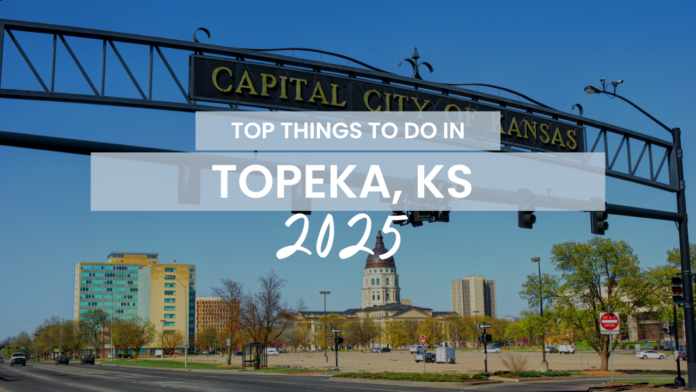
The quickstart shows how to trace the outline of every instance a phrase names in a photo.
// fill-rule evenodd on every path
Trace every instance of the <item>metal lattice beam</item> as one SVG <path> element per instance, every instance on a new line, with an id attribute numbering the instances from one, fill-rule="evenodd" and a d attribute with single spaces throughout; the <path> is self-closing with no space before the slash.
<path id="1" fill-rule="evenodd" d="M 596 151 L 602 138 L 604 151 L 607 155 L 606 168 L 607 176 L 673 192 L 678 190 L 674 161 L 676 159 L 674 146 L 672 142 L 583 117 L 530 103 L 465 89 L 446 84 L 401 76 L 378 70 L 354 67 L 269 53 L 259 50 L 228 47 L 148 36 L 47 24 L 0 19 L 0 29 L 3 33 L 0 37 L 0 97 L 7 98 L 95 104 L 188 112 L 204 111 L 239 110 L 236 106 L 225 107 L 201 104 L 191 100 L 187 88 L 179 80 L 161 48 L 180 51 L 190 54 L 197 53 L 220 56 L 248 61 L 249 60 L 305 69 L 330 72 L 355 78 L 364 78 L 379 83 L 409 86 L 415 89 L 426 89 L 474 101 L 481 105 L 487 105 L 494 109 L 501 107 L 544 116 L 560 121 L 596 129 L 599 133 L 590 152 Z M 2 57 L 5 32 L 9 36 L 43 88 L 43 91 L 2 88 Z M 45 84 L 15 37 L 13 31 L 53 35 L 53 50 L 50 89 Z M 87 81 L 94 94 L 79 94 L 54 91 L 56 43 L 58 36 Z M 65 37 L 76 37 L 102 41 L 102 62 L 100 91 L 96 88 L 84 70 Z M 111 48 L 138 91 L 139 98 L 126 98 L 107 95 L 105 91 L 107 42 Z M 149 53 L 149 75 L 147 88 L 145 92 L 133 75 L 128 64 L 117 49 L 116 43 L 125 43 L 148 47 Z M 161 100 L 152 100 L 153 60 L 155 50 L 187 102 L 178 102 L 174 96 Z M 608 134 L 620 136 L 621 142 L 610 161 L 607 138 Z M 618 157 L 625 148 L 628 163 L 626 171 L 613 169 Z M 630 144 L 642 142 L 640 155 L 635 164 L 631 161 Z M 653 160 L 653 147 L 663 148 L 665 152 L 659 165 L 655 171 Z M 638 168 L 646 159 L 651 173 L 647 177 L 637 175 Z M 666 162 L 669 172 L 668 181 L 657 181 Z M 526 147 L 513 145 L 516 149 Z M 648 157 L 643 159 L 646 150 Z"/>

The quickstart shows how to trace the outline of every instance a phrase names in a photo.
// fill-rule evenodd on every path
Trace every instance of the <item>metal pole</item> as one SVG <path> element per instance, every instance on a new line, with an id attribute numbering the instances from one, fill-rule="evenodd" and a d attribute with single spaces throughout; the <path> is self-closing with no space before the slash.
<path id="1" fill-rule="evenodd" d="M 548 371 L 548 364 L 546 360 L 545 351 L 545 330 L 543 326 L 543 304 L 542 283 L 542 279 L 541 275 L 540 266 L 541 262 L 539 257 L 536 257 L 531 260 L 538 263 L 539 284 L 540 300 L 540 315 L 542 319 L 542 356 L 541 371 L 543 372 Z"/>
<path id="2" fill-rule="evenodd" d="M 687 372 L 688 384 L 687 389 L 692 390 L 696 389 L 696 348 L 696 327 L 694 317 L 694 303 L 691 278 L 690 250 L 689 245 L 686 203 L 684 179 L 682 155 L 681 136 L 680 128 L 673 128 L 672 133 L 676 151 L 671 152 L 676 155 L 677 177 L 678 182 L 677 201 L 678 212 L 681 216 L 682 220 L 679 224 L 679 235 L 682 279 L 683 283 L 683 300 L 684 318 L 686 326 L 685 333 L 687 360 Z"/>
<path id="3" fill-rule="evenodd" d="M 110 357 L 110 361 L 112 364 L 113 360 L 113 316 L 113 308 L 112 306 L 111 318 L 110 316 L 111 321 L 110 334 L 110 353 L 111 353 Z"/>
<path id="4" fill-rule="evenodd" d="M 677 322 L 677 309 L 676 304 L 673 305 L 674 325 L 674 334 L 675 336 L 674 341 L 677 351 L 676 361 L 677 365 L 678 376 L 675 380 L 675 385 L 684 385 L 684 380 L 681 376 L 681 372 L 679 360 L 679 346 Z"/>
<path id="5" fill-rule="evenodd" d="M 59 336 L 59 355 L 63 354 L 62 353 L 62 320 L 61 320 L 59 325 L 60 329 Z"/>
<path id="6" fill-rule="evenodd" d="M 484 329 L 483 337 L 484 357 L 485 370 L 484 375 L 487 379 L 489 375 L 488 373 L 487 360 L 487 347 L 486 342 L 487 338 L 486 333 L 487 335 L 486 329 Z"/>
<path id="7" fill-rule="evenodd" d="M 336 366 L 335 371 L 337 371 L 339 370 L 338 365 L 338 345 L 336 341 L 337 341 L 337 333 L 335 333 L 334 343 L 335 353 Z"/>
<path id="8" fill-rule="evenodd" d="M 325 357 L 326 362 L 328 362 L 328 358 L 326 350 L 326 330 L 327 326 L 326 311 L 326 294 L 324 294 L 324 338 L 323 342 Z"/>

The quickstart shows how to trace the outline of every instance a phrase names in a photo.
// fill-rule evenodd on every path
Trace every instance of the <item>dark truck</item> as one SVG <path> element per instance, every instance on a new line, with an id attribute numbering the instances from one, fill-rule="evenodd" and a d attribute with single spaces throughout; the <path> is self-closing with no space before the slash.
<path id="1" fill-rule="evenodd" d="M 24 353 L 13 353 L 10 359 L 10 366 L 12 366 L 21 364 L 22 366 L 26 366 L 26 358 Z"/>

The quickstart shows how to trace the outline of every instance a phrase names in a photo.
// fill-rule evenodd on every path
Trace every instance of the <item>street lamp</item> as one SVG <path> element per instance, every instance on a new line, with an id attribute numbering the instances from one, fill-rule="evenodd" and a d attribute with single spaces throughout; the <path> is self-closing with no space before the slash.
<path id="1" fill-rule="evenodd" d="M 164 336 L 164 327 L 166 320 L 161 320 L 162 324 L 161 342 L 162 351 L 161 355 L 161 359 L 164 359 L 164 342 L 163 344 Z"/>
<path id="2" fill-rule="evenodd" d="M 185 290 L 185 347 L 185 368 L 187 368 L 187 354 L 189 346 L 189 316 L 189 309 L 188 302 L 189 292 L 189 288 L 177 279 L 174 278 L 174 280 L 183 286 Z"/>
<path id="3" fill-rule="evenodd" d="M 539 277 L 539 286 L 540 314 L 542 318 L 542 353 L 541 372 L 545 372 L 548 371 L 548 364 L 546 360 L 545 351 L 545 332 L 543 326 L 543 303 L 542 288 L 542 284 L 540 266 L 540 257 L 534 257 L 530 259 L 533 262 L 538 263 Z"/>
<path id="4" fill-rule="evenodd" d="M 600 79 L 603 87 L 602 91 L 592 86 L 588 86 L 583 90 L 589 94 L 605 94 L 613 97 L 617 97 L 632 106 L 652 120 L 672 135 L 673 145 L 672 153 L 676 162 L 676 181 L 678 185 L 676 190 L 677 200 L 677 213 L 682 217 L 678 225 L 680 249 L 682 279 L 684 283 L 683 290 L 683 307 L 684 311 L 686 347 L 687 352 L 696 352 L 696 323 L 694 315 L 693 288 L 691 282 L 692 274 L 690 260 L 690 251 L 688 233 L 686 201 L 683 167 L 683 157 L 681 141 L 681 128 L 670 128 L 632 102 L 616 93 L 616 87 L 624 81 L 620 80 L 608 83 L 614 87 L 613 92 L 606 91 L 605 78 Z M 687 356 L 688 390 L 696 389 L 696 355 Z"/>
<path id="5" fill-rule="evenodd" d="M 320 295 L 324 295 L 324 342 L 323 347 L 324 345 L 325 358 L 326 362 L 328 362 L 328 358 L 326 350 L 326 332 L 327 328 L 326 323 L 327 325 L 326 312 L 326 295 L 331 294 L 331 292 L 329 291 L 320 291 Z"/>

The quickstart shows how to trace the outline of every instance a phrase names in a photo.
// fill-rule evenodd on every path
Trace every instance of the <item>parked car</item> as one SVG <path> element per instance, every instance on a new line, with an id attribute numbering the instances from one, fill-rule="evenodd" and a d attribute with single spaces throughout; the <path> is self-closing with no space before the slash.
<path id="1" fill-rule="evenodd" d="M 545 348 L 545 352 L 548 353 L 559 353 L 559 350 L 555 347 L 549 346 Z"/>
<path id="2" fill-rule="evenodd" d="M 436 361 L 436 357 L 435 353 L 423 352 L 415 354 L 415 362 L 418 363 L 424 360 L 425 360 L 426 363 L 430 362 L 432 363 Z"/>
<path id="3" fill-rule="evenodd" d="M 571 344 L 561 344 L 558 348 L 559 355 L 560 354 L 575 354 L 575 346 Z"/>
<path id="4" fill-rule="evenodd" d="M 15 364 L 19 365 L 20 363 L 22 366 L 26 366 L 26 358 L 24 353 L 13 353 L 10 359 L 10 366 L 14 366 Z"/>
<path id="5" fill-rule="evenodd" d="M 94 365 L 95 363 L 95 359 L 94 355 L 88 354 L 89 355 L 84 355 L 80 360 L 80 364 L 82 365 L 89 364 Z"/>
<path id="6" fill-rule="evenodd" d="M 679 350 L 677 356 L 677 358 L 682 360 L 683 361 L 687 361 L 687 354 L 686 350 Z"/>
<path id="7" fill-rule="evenodd" d="M 266 354 L 269 355 L 277 356 L 279 353 L 277 348 L 267 348 L 266 350 Z"/>
<path id="8" fill-rule="evenodd" d="M 425 351 L 425 347 L 421 345 L 411 345 L 409 349 L 410 353 L 414 353 L 412 354 L 423 352 Z"/>
<path id="9" fill-rule="evenodd" d="M 381 349 L 379 348 L 372 348 L 371 351 L 373 353 L 380 353 L 381 351 Z"/>
<path id="10" fill-rule="evenodd" d="M 287 349 L 282 349 L 278 351 L 280 352 L 278 353 L 287 353 Z"/>
<path id="11" fill-rule="evenodd" d="M 242 351 L 235 351 L 234 354 L 236 356 L 241 356 L 243 355 Z"/>
<path id="12" fill-rule="evenodd" d="M 385 347 L 381 349 L 381 352 L 391 352 L 391 349 L 387 347 Z"/>
<path id="13" fill-rule="evenodd" d="M 503 348 L 503 344 L 497 343 L 495 343 L 490 345 L 490 348 Z"/>
<path id="14" fill-rule="evenodd" d="M 68 357 L 64 355 L 61 355 L 56 358 L 55 363 L 56 365 L 63 364 L 69 365 L 70 360 L 69 359 Z"/>
<path id="15" fill-rule="evenodd" d="M 497 354 L 501 353 L 501 349 L 498 347 L 487 347 L 484 353 L 495 353 Z"/>
<path id="16" fill-rule="evenodd" d="M 0 363 L 4 363 L 5 361 L 4 357 L 0 357 Z"/>
<path id="17" fill-rule="evenodd" d="M 653 350 L 646 350 L 642 351 L 636 352 L 636 357 L 643 359 L 665 359 L 666 355 Z"/>

